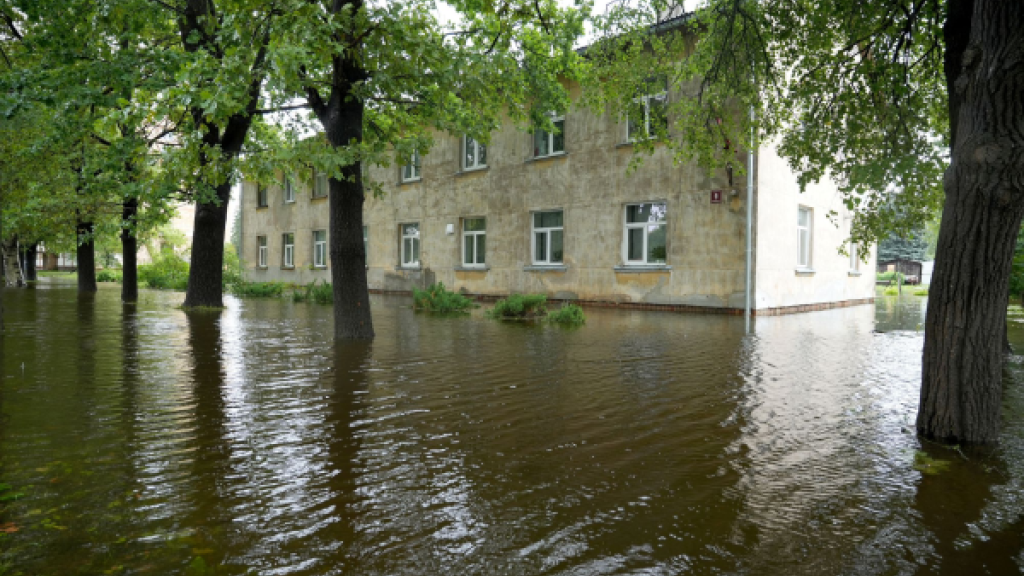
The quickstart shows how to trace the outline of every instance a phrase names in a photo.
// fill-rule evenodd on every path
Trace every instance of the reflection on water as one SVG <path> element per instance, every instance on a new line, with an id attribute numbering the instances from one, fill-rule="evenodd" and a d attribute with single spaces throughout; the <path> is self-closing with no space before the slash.
<path id="1" fill-rule="evenodd" d="M 920 444 L 912 432 L 918 393 L 924 299 L 906 296 L 863 307 L 755 320 L 753 334 L 744 334 L 743 318 L 590 310 L 588 324 L 577 330 L 489 321 L 481 316 L 442 318 L 414 313 L 402 297 L 373 299 L 377 339 L 371 344 L 332 344 L 329 308 L 281 301 L 229 299 L 226 311 L 183 313 L 179 294 L 146 292 L 138 306 L 122 306 L 115 288 L 79 299 L 72 286 L 45 283 L 35 290 L 9 291 L 0 383 L 0 479 L 26 494 L 0 512 L 0 526 L 10 521 L 19 531 L 0 536 L 0 565 L 31 574 L 706 574 L 1007 574 L 1021 571 L 1024 462 L 1024 386 L 1024 358 L 1015 357 L 1008 370 L 1004 446 L 996 453 L 962 452 Z M 944 474 L 924 475 L 913 467 L 916 450 L 952 464 Z M 1024 330 L 1011 325 L 1010 335 L 1024 350 Z"/>

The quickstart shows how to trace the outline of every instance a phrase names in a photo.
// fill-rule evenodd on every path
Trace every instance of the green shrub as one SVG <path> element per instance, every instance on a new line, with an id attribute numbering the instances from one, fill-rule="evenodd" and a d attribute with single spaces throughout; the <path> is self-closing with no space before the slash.
<path id="1" fill-rule="evenodd" d="M 585 323 L 585 316 L 582 307 L 577 304 L 571 303 L 567 303 L 550 314 L 548 318 L 550 322 L 566 325 L 578 326 Z"/>
<path id="2" fill-rule="evenodd" d="M 223 269 L 222 283 L 224 291 L 231 291 L 237 294 L 245 293 L 239 291 L 242 286 L 246 284 L 243 277 L 243 267 L 236 249 L 232 244 L 229 243 L 224 246 Z M 277 296 L 282 292 L 278 291 Z"/>
<path id="3" fill-rule="evenodd" d="M 499 300 L 496 302 L 494 307 L 487 313 L 490 318 L 526 318 L 540 316 L 546 314 L 546 296 L 542 294 L 512 294 L 508 298 Z"/>
<path id="4" fill-rule="evenodd" d="M 297 302 L 306 301 L 311 301 L 323 304 L 333 304 L 333 286 L 329 283 L 315 281 L 307 285 L 295 288 L 292 293 L 293 300 Z"/>
<path id="5" fill-rule="evenodd" d="M 282 282 L 246 282 L 242 281 L 230 285 L 230 290 L 235 294 L 241 296 L 268 297 L 274 297 L 281 296 L 288 284 Z"/>
<path id="6" fill-rule="evenodd" d="M 886 295 L 899 295 L 899 288 L 896 286 L 890 286 L 886 288 L 885 288 L 883 292 Z"/>
<path id="7" fill-rule="evenodd" d="M 447 290 L 443 284 L 439 282 L 430 286 L 425 290 L 413 289 L 414 309 L 441 313 L 462 312 L 475 306 L 473 300 L 463 295 Z"/>
<path id="8" fill-rule="evenodd" d="M 881 273 L 876 275 L 876 280 L 880 282 L 889 282 L 898 283 L 906 278 L 900 273 L 895 271 L 888 271 L 890 272 Z"/>
<path id="9" fill-rule="evenodd" d="M 927 285 L 926 287 L 918 288 L 914 290 L 913 294 L 917 296 L 927 296 L 929 292 Z"/>
<path id="10" fill-rule="evenodd" d="M 190 264 L 170 250 L 164 250 L 151 264 L 138 266 L 138 278 L 140 282 L 145 284 L 152 288 L 162 289 L 185 290 L 187 286 Z"/>
<path id="11" fill-rule="evenodd" d="M 96 276 L 96 282 L 114 282 L 121 283 L 123 280 L 123 275 L 121 270 L 108 268 L 97 271 Z"/>

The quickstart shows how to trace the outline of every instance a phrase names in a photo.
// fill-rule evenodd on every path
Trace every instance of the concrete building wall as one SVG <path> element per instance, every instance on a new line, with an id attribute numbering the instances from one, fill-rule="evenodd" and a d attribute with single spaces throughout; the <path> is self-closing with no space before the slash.
<path id="1" fill-rule="evenodd" d="M 438 133 L 431 151 L 421 159 L 422 177 L 416 182 L 400 183 L 400 166 L 370 168 L 368 177 L 382 184 L 383 196 L 367 199 L 363 218 L 368 232 L 368 279 L 371 290 L 406 291 L 440 281 L 450 288 L 480 295 L 541 292 L 555 298 L 622 303 L 743 309 L 745 266 L 745 179 L 738 176 L 731 186 L 725 170 L 712 175 L 691 163 L 675 164 L 668 150 L 660 146 L 633 174 L 628 171 L 634 148 L 626 142 L 625 125 L 610 115 L 575 109 L 565 116 L 566 154 L 542 159 L 532 158 L 532 135 L 508 126 L 493 134 L 487 151 L 488 168 L 471 172 L 461 169 L 462 138 Z M 758 186 L 767 191 L 756 209 L 761 241 L 757 246 L 756 305 L 758 309 L 869 298 L 872 275 L 848 276 L 848 259 L 834 254 L 843 237 L 828 230 L 824 214 L 842 204 L 824 188 L 799 197 L 795 192 L 795 178 L 782 161 L 769 153 L 758 169 Z M 301 283 L 330 278 L 327 270 L 312 270 L 312 231 L 328 229 L 327 198 L 311 199 L 311 175 L 303 175 L 293 203 L 284 203 L 280 186 L 269 187 L 267 208 L 256 208 L 256 186 L 250 182 L 243 185 L 243 256 L 250 280 Z M 667 252 L 664 266 L 629 266 L 624 261 L 624 214 L 628 203 L 663 202 L 667 205 Z M 532 214 L 539 210 L 563 210 L 564 234 L 564 265 L 545 269 L 532 265 Z M 794 275 L 796 205 L 801 201 L 814 206 L 814 275 Z M 462 267 L 462 219 L 486 217 L 486 268 L 481 270 Z M 420 225 L 420 266 L 411 270 L 400 267 L 401 224 Z M 295 233 L 295 268 L 282 267 L 283 232 Z M 257 235 L 268 236 L 268 267 L 257 268 Z M 721 203 L 712 203 L 712 190 L 721 190 Z"/>
<path id="2" fill-rule="evenodd" d="M 758 195 L 757 211 L 756 288 L 755 307 L 759 310 L 823 304 L 853 303 L 874 298 L 874 247 L 868 247 L 871 253 L 867 263 L 853 263 L 849 257 L 838 252 L 848 237 L 851 218 L 835 185 L 827 180 L 810 186 L 801 194 L 794 174 L 772 146 L 764 146 L 760 152 L 756 171 Z M 802 206 L 811 208 L 811 242 L 810 267 L 798 267 L 798 236 L 797 231 L 798 209 Z"/>

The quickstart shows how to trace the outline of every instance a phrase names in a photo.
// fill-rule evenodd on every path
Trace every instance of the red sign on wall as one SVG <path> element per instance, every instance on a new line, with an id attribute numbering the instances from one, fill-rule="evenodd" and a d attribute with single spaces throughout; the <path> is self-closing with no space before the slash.
<path id="1" fill-rule="evenodd" d="M 711 190 L 711 204 L 720 204 L 722 201 L 722 190 Z"/>

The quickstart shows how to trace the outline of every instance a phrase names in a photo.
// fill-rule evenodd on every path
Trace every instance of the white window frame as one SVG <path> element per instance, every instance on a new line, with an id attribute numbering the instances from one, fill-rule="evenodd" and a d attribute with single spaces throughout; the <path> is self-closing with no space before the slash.
<path id="1" fill-rule="evenodd" d="M 644 116 L 643 127 L 642 134 L 632 134 L 630 128 L 630 119 L 627 110 L 626 129 L 626 138 L 627 142 L 633 142 L 654 137 L 651 131 L 651 100 L 662 100 L 664 104 L 666 116 L 665 120 L 667 124 L 667 110 L 668 104 L 667 91 L 664 90 L 656 93 L 647 94 L 633 99 L 633 103 L 642 107 Z"/>
<path id="2" fill-rule="evenodd" d="M 622 212 L 622 222 L 624 231 L 622 245 L 622 260 L 625 266 L 667 266 L 668 260 L 667 201 L 651 201 L 649 202 L 629 203 L 624 206 Z M 665 244 L 666 256 L 664 262 L 650 262 L 648 258 L 648 243 L 652 225 L 665 229 L 666 240 Z M 663 206 L 661 218 L 652 223 L 652 221 L 632 223 L 628 222 L 629 207 L 648 205 Z M 629 232 L 634 229 L 644 229 L 642 240 L 641 252 L 644 257 L 640 260 L 629 260 Z"/>
<path id="3" fill-rule="evenodd" d="M 559 135 L 562 136 L 562 149 L 555 151 L 554 146 L 555 133 L 538 128 L 533 135 L 532 145 L 534 158 L 543 158 L 565 154 L 565 116 L 551 112 L 549 114 L 552 124 L 562 122 L 561 130 Z M 537 138 L 538 134 L 542 134 L 546 137 L 548 154 L 540 154 L 537 144 Z"/>
<path id="4" fill-rule="evenodd" d="M 294 203 L 296 200 L 295 195 L 295 191 L 293 183 L 291 177 L 285 177 L 284 182 L 283 189 L 283 193 L 284 203 Z"/>
<path id="5" fill-rule="evenodd" d="M 797 233 L 797 269 L 811 269 L 813 264 L 813 209 L 805 206 L 798 206 Z M 801 225 L 800 220 L 802 213 L 807 213 L 807 225 Z M 801 254 L 806 254 L 806 261 L 801 261 Z"/>
<path id="6" fill-rule="evenodd" d="M 486 217 L 467 217 L 462 219 L 462 255 L 461 253 L 462 266 L 466 268 L 482 268 L 486 266 L 486 237 L 487 221 Z M 465 230 L 469 221 L 483 220 L 483 230 Z M 466 252 L 467 244 L 473 242 L 473 262 L 466 262 Z M 482 237 L 484 244 L 484 253 L 482 259 L 480 256 L 480 246 L 479 242 Z"/>
<path id="7" fill-rule="evenodd" d="M 265 208 L 269 206 L 269 192 L 268 187 L 262 184 L 257 184 L 257 208 Z"/>
<path id="8" fill-rule="evenodd" d="M 312 232 L 313 248 L 313 264 L 314 268 L 327 268 L 327 230 L 316 230 Z M 322 240 L 317 238 L 317 234 L 322 234 Z"/>
<path id="9" fill-rule="evenodd" d="M 422 172 L 421 159 L 418 151 L 414 151 L 412 155 L 405 164 L 402 164 L 400 176 L 403 183 L 420 181 L 422 178 Z"/>
<path id="10" fill-rule="evenodd" d="M 848 251 L 850 255 L 850 272 L 860 273 L 859 244 L 854 242 L 850 242 Z"/>
<path id="11" fill-rule="evenodd" d="M 364 248 L 364 262 L 368 263 L 368 226 L 364 225 L 362 228 Z"/>
<path id="12" fill-rule="evenodd" d="M 421 230 L 418 222 L 407 222 L 400 225 L 400 256 L 401 267 L 418 267 L 420 264 L 420 259 L 422 247 L 421 243 Z M 406 230 L 408 226 L 415 226 L 415 233 L 410 233 Z M 409 246 L 407 250 L 407 239 L 409 242 Z"/>
<path id="13" fill-rule="evenodd" d="M 282 254 L 282 268 L 294 268 L 294 233 L 282 233 L 282 240 L 283 249 Z"/>
<path id="14" fill-rule="evenodd" d="M 564 243 L 565 239 L 564 228 L 564 210 L 539 210 L 531 213 L 531 257 L 534 265 L 543 266 L 559 266 L 564 265 Z M 535 216 L 539 214 L 553 213 L 557 212 L 562 214 L 562 225 L 556 226 L 548 226 L 536 227 Z M 552 244 L 551 239 L 551 233 L 556 231 L 562 232 L 562 240 L 563 258 L 559 261 L 551 261 Z M 537 259 L 537 238 L 540 233 L 546 236 L 546 253 L 544 259 Z"/>
<path id="15" fill-rule="evenodd" d="M 486 157 L 487 151 L 487 146 L 482 144 L 471 137 L 467 135 L 463 136 L 461 162 L 463 171 L 469 171 L 482 169 L 487 167 L 487 162 Z M 474 160 L 473 165 L 467 164 L 467 156 L 471 146 L 472 147 Z M 484 150 L 484 158 L 481 160 L 480 150 Z"/>
<path id="16" fill-rule="evenodd" d="M 318 171 L 314 171 L 314 184 L 312 194 L 312 198 L 322 198 L 328 196 L 329 188 L 329 179 L 327 173 Z"/>
<path id="17" fill-rule="evenodd" d="M 268 264 L 268 244 L 266 235 L 259 235 L 257 238 L 258 268 L 267 268 Z"/>

